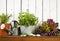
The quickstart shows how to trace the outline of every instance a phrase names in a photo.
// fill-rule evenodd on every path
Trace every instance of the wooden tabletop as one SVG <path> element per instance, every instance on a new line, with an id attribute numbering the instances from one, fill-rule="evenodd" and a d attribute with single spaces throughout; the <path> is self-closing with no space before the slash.
<path id="1" fill-rule="evenodd" d="M 60 36 L 39 36 L 41 37 L 34 36 L 36 37 L 28 36 L 24 37 L 18 36 L 4 36 L 2 37 L 1 35 L 0 40 L 1 41 L 60 41 Z"/>

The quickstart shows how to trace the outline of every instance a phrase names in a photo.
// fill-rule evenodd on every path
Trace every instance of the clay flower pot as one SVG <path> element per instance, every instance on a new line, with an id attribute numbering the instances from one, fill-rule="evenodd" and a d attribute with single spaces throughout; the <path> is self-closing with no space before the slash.
<path id="1" fill-rule="evenodd" d="M 5 24 L 5 28 L 3 29 L 1 29 L 1 26 L 2 24 L 0 24 L 0 36 L 8 36 L 9 34 L 7 33 L 10 33 L 6 30 L 9 29 L 11 26 L 11 25 L 7 23 L 8 24 Z M 6 29 L 6 28 L 7 28 L 8 29 Z M 3 24 L 3 25 L 4 25 L 4 24 Z"/>

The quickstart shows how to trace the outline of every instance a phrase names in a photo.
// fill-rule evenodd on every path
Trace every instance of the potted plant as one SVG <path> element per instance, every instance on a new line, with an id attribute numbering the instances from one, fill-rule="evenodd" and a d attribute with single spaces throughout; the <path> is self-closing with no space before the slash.
<path id="1" fill-rule="evenodd" d="M 5 28 L 9 29 L 10 25 L 10 24 L 6 22 L 8 22 L 10 17 L 11 17 L 11 15 L 7 16 L 9 15 L 2 13 L 2 15 L 0 15 L 0 33 L 1 31 L 0 36 L 4 36 L 8 35 L 7 31 L 5 31 Z"/>
<path id="2" fill-rule="evenodd" d="M 38 21 L 38 18 L 36 16 L 35 17 L 33 13 L 29 13 L 28 10 L 25 12 L 20 12 L 18 17 L 19 21 L 18 19 L 20 25 L 22 34 L 32 35 L 32 31 L 34 30 L 36 25 L 37 25 Z"/>
<path id="3" fill-rule="evenodd" d="M 60 35 L 60 30 L 56 28 L 59 26 L 57 25 L 59 24 L 54 21 L 52 20 L 54 19 L 48 19 L 47 21 L 43 21 L 41 25 L 40 24 L 39 28 L 35 29 L 33 33 L 34 34 L 40 34 L 42 36 L 55 36 Z"/>
<path id="4" fill-rule="evenodd" d="M 40 30 L 43 30 L 41 32 L 42 37 L 43 36 L 56 36 L 57 34 L 58 29 L 57 31 L 58 23 L 56 23 L 52 20 L 54 19 L 48 19 L 47 21 L 43 22 L 41 26 L 40 25 Z M 41 29 L 41 28 L 42 28 L 43 29 Z"/>

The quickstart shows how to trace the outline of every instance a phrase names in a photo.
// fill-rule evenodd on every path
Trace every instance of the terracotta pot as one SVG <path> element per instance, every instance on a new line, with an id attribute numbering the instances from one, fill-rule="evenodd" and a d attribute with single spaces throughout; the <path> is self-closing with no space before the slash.
<path id="1" fill-rule="evenodd" d="M 11 26 L 10 24 L 5 24 L 5 27 L 9 29 Z"/>
<path id="2" fill-rule="evenodd" d="M 7 23 L 6 25 L 5 23 L 5 29 L 2 29 L 0 27 L 0 36 L 8 36 L 9 35 L 7 30 L 6 29 L 7 27 L 8 29 L 12 26 L 11 25 Z M 1 23 L 0 26 L 2 25 Z"/>

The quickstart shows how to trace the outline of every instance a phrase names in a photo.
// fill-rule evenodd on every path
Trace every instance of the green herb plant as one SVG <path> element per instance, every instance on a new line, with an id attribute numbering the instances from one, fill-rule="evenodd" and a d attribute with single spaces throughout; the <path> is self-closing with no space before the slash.
<path id="1" fill-rule="evenodd" d="M 20 25 L 28 26 L 32 26 L 37 24 L 38 22 L 38 18 L 36 16 L 35 17 L 33 13 L 29 13 L 28 10 L 25 12 L 20 12 L 18 17 L 19 21 L 18 19 Z"/>
<path id="2" fill-rule="evenodd" d="M 0 19 L 1 23 L 7 23 L 8 22 L 10 17 L 11 17 L 11 15 L 7 16 L 9 15 L 7 14 L 2 13 L 2 15 L 0 15 Z"/>

